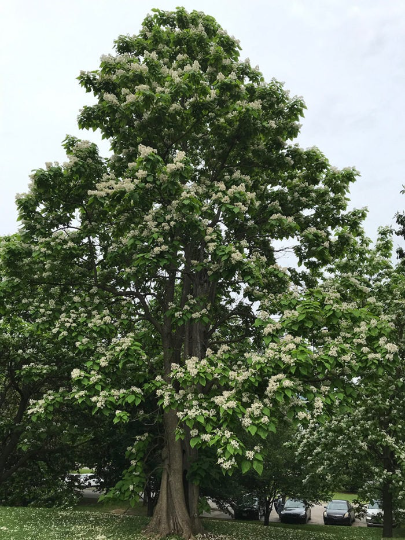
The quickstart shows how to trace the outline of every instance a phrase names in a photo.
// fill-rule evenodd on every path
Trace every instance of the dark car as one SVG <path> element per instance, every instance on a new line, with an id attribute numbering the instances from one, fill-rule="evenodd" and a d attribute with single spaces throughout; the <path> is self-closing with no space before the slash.
<path id="1" fill-rule="evenodd" d="M 345 500 L 332 500 L 325 508 L 323 515 L 323 520 L 325 525 L 337 524 L 348 525 L 350 526 L 355 520 L 355 516 L 354 509 L 349 501 Z"/>
<path id="2" fill-rule="evenodd" d="M 234 518 L 237 520 L 260 520 L 260 510 L 259 506 L 258 499 L 252 495 L 246 494 L 238 502 L 234 510 Z"/>
<path id="3" fill-rule="evenodd" d="M 305 501 L 297 499 L 287 499 L 284 505 L 284 508 L 280 511 L 279 516 L 282 523 L 292 522 L 299 523 L 307 523 L 311 518 L 311 508 Z"/>

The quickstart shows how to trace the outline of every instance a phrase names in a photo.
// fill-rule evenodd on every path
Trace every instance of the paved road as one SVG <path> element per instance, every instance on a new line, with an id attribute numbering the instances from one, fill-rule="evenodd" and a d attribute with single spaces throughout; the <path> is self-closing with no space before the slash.
<path id="1" fill-rule="evenodd" d="M 86 488 L 82 490 L 82 492 L 83 498 L 88 499 L 93 499 L 97 500 L 100 497 L 101 493 L 101 492 L 93 488 Z"/>

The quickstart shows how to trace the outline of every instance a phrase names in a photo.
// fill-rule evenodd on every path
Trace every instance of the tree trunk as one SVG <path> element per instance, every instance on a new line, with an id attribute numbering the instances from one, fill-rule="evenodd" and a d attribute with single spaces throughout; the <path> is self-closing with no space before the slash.
<path id="1" fill-rule="evenodd" d="M 264 526 L 269 526 L 270 512 L 271 514 L 272 507 L 273 505 L 272 500 L 270 497 L 266 497 L 265 500 L 264 519 Z"/>
<path id="2" fill-rule="evenodd" d="M 198 513 L 198 486 L 191 485 L 185 478 L 185 465 L 188 461 L 189 455 L 183 449 L 187 441 L 175 441 L 175 431 L 177 424 L 176 411 L 171 410 L 164 413 L 164 422 L 166 437 L 166 444 L 163 457 L 163 471 L 159 497 L 153 517 L 145 532 L 150 536 L 164 537 L 169 534 L 176 534 L 187 540 L 192 539 L 194 535 L 204 532 Z"/>
<path id="3" fill-rule="evenodd" d="M 185 426 L 186 435 L 184 441 L 182 441 L 183 457 L 183 480 L 184 492 L 186 500 L 186 505 L 193 524 L 193 530 L 201 532 L 202 528 L 199 516 L 198 508 L 199 500 L 199 486 L 189 481 L 187 477 L 191 466 L 198 458 L 198 450 L 190 447 L 190 438 L 189 429 Z"/>
<path id="4" fill-rule="evenodd" d="M 265 503 L 264 510 L 264 525 L 267 526 L 269 525 L 270 515 L 273 508 L 273 506 L 277 492 L 275 488 L 274 488 L 272 489 L 271 489 L 269 494 L 265 497 L 264 502 Z"/>
<path id="5" fill-rule="evenodd" d="M 382 538 L 393 538 L 393 528 L 394 524 L 393 517 L 393 498 L 390 484 L 388 482 L 384 482 L 382 492 L 383 519 L 383 531 Z"/>

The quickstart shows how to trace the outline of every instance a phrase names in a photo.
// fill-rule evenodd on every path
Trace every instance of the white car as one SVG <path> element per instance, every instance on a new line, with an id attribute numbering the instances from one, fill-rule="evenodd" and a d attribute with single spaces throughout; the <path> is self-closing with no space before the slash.
<path id="1" fill-rule="evenodd" d="M 367 505 L 366 520 L 367 527 L 377 527 L 383 525 L 383 513 L 381 501 L 375 501 Z"/>
<path id="2" fill-rule="evenodd" d="M 73 481 L 78 487 L 82 489 L 89 488 L 95 488 L 100 486 L 101 479 L 93 474 L 91 473 L 70 473 L 66 479 L 68 481 Z"/>

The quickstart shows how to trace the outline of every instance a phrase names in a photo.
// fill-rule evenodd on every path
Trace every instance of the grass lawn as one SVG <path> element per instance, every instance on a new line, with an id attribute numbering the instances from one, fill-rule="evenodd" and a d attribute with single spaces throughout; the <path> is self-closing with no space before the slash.
<path id="1" fill-rule="evenodd" d="M 107 501 L 99 504 L 96 499 L 85 499 L 85 498 L 80 501 L 78 505 L 72 509 L 74 511 L 85 512 L 122 514 L 136 516 L 146 516 L 146 507 L 141 502 L 135 503 L 135 507 L 131 507 L 130 504 L 122 501 Z"/>
<path id="2" fill-rule="evenodd" d="M 122 515 L 108 513 L 74 510 L 62 510 L 39 508 L 14 508 L 0 507 L 0 540 L 145 540 L 142 531 L 149 520 L 144 516 Z M 375 539 L 381 538 L 381 529 L 339 527 L 328 527 L 313 525 L 286 525 L 275 523 L 268 527 L 262 525 L 245 522 L 224 521 L 211 519 L 204 519 L 204 524 L 208 534 L 206 538 L 222 540 L 339 540 Z M 396 538 L 405 540 L 405 530 L 395 530 Z"/>
<path id="3" fill-rule="evenodd" d="M 353 501 L 353 499 L 357 498 L 357 494 L 355 493 L 341 492 L 334 493 L 333 498 L 334 499 L 341 499 L 346 500 Z"/>

